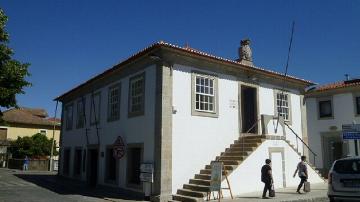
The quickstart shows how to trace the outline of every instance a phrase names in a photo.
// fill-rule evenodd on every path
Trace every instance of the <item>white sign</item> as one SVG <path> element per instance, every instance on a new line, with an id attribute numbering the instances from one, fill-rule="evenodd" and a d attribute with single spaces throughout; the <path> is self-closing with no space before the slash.
<path id="1" fill-rule="evenodd" d="M 153 180 L 153 174 L 151 173 L 147 173 L 144 172 L 140 173 L 140 180 L 143 182 L 151 182 L 152 184 Z"/>
<path id="2" fill-rule="evenodd" d="M 153 173 L 154 171 L 153 164 L 149 163 L 142 163 L 140 166 L 140 172 L 149 173 Z"/>
<path id="3" fill-rule="evenodd" d="M 212 162 L 211 165 L 211 176 L 210 187 L 210 191 L 220 191 L 221 187 L 222 175 L 222 171 L 223 163 L 221 162 Z"/>

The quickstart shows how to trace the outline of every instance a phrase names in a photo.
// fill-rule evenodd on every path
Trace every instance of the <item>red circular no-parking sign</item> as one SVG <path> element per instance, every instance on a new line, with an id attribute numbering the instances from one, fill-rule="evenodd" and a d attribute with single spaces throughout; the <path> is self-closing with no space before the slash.
<path id="1" fill-rule="evenodd" d="M 113 157 L 117 159 L 121 159 L 125 154 L 126 152 L 124 151 L 126 151 L 124 142 L 122 138 L 120 137 L 122 136 L 118 136 L 113 145 Z"/>

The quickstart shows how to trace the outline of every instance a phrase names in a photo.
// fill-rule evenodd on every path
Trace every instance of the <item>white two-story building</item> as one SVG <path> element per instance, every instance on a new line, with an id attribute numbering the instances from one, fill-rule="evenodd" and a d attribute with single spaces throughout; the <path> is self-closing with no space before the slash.
<path id="1" fill-rule="evenodd" d="M 63 103 L 62 115 L 61 154 L 60 175 L 84 181 L 94 185 L 98 184 L 111 186 L 144 194 L 150 194 L 153 200 L 166 201 L 173 196 L 173 200 L 200 200 L 205 197 L 210 185 L 211 161 L 216 160 L 222 161 L 229 174 L 228 178 L 234 195 L 260 190 L 264 187 L 260 180 L 260 170 L 266 158 L 271 158 L 273 162 L 273 170 L 276 187 L 296 186 L 299 180 L 291 176 L 302 154 L 309 152 L 307 147 L 306 116 L 304 97 L 304 89 L 313 83 L 308 81 L 261 68 L 253 65 L 249 41 L 244 40 L 240 49 L 240 60 L 231 60 L 212 55 L 186 47 L 181 47 L 162 42 L 156 43 L 140 51 L 129 58 L 60 96 L 55 99 Z M 154 166 L 153 183 L 141 182 L 139 166 L 143 163 L 148 163 Z M 123 140 L 124 146 L 121 151 L 126 153 L 122 158 L 113 155 L 114 143 L 119 136 Z M 311 167 L 310 174 L 310 182 L 323 182 L 320 177 Z M 230 195 L 224 190 L 225 197 Z"/>
<path id="2" fill-rule="evenodd" d="M 343 140 L 342 135 L 342 126 L 345 124 L 360 124 L 360 79 L 353 79 L 319 86 L 307 92 L 306 97 L 308 128 L 308 134 L 310 147 L 314 149 L 318 156 L 315 163 L 318 168 L 325 174 L 327 173 L 333 162 L 337 159 L 348 156 L 360 155 L 360 143 L 356 140 Z"/>

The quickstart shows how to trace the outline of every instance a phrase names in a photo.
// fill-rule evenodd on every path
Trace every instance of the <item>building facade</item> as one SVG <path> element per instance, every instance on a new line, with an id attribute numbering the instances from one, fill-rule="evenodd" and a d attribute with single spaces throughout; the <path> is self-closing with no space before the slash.
<path id="1" fill-rule="evenodd" d="M 23 107 L 19 108 L 14 108 L 4 111 L 2 116 L 3 122 L 0 126 L 0 166 L 5 168 L 5 164 L 7 157 L 7 147 L 10 146 L 9 140 L 15 140 L 19 137 L 31 136 L 35 134 L 40 133 L 46 135 L 49 139 L 53 137 L 53 131 L 54 133 L 54 138 L 56 142 L 56 147 L 59 148 L 60 134 L 60 120 L 56 119 L 49 118 L 46 111 L 43 109 L 26 108 Z M 54 128 L 54 123 L 55 125 L 55 131 Z"/>
<path id="2" fill-rule="evenodd" d="M 298 180 L 288 174 L 295 170 L 300 155 L 305 153 L 303 144 L 306 144 L 306 118 L 304 98 L 304 90 L 311 82 L 253 66 L 251 52 L 240 51 L 239 61 L 230 60 L 215 56 L 187 47 L 180 47 L 163 42 L 159 42 L 148 47 L 121 63 L 109 69 L 55 99 L 63 102 L 62 123 L 61 158 L 60 175 L 80 179 L 89 183 L 112 186 L 152 196 L 153 200 L 168 200 L 172 194 L 174 200 L 185 200 L 192 197 L 203 198 L 209 183 L 210 164 L 214 159 L 223 162 L 230 174 L 229 178 L 235 194 L 261 190 L 263 185 L 250 179 L 255 176 L 260 179 L 259 170 L 266 158 L 271 158 L 275 166 L 276 187 L 296 185 Z M 140 182 L 140 166 L 143 162 L 153 165 L 153 183 Z M 114 155 L 114 143 L 119 137 L 124 141 L 126 155 L 118 160 Z M 310 170 L 314 182 L 323 181 L 314 170 Z"/>
<path id="3" fill-rule="evenodd" d="M 340 82 L 323 85 L 308 91 L 306 96 L 306 100 L 308 121 L 308 133 L 310 146 L 315 149 L 315 150 L 318 155 L 316 162 L 317 167 L 327 173 L 331 166 L 334 160 L 344 157 L 359 155 L 360 149 L 358 140 L 343 140 L 342 135 L 342 126 L 345 124 L 353 124 L 360 123 L 360 79 L 352 79 L 354 80 L 340 81 Z"/>

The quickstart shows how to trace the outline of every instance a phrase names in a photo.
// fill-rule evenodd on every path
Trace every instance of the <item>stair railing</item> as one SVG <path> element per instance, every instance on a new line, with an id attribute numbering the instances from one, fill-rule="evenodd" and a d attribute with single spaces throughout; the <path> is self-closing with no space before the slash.
<path id="1" fill-rule="evenodd" d="M 245 132 L 246 134 L 250 132 L 254 127 L 258 125 L 259 121 L 263 120 L 261 118 L 259 119 Z M 242 155 L 245 156 L 244 153 L 245 155 L 245 150 L 244 146 L 245 142 L 245 134 L 242 138 Z"/>
<path id="2" fill-rule="evenodd" d="M 303 146 L 303 150 L 302 154 L 304 154 L 304 147 L 306 147 L 309 152 L 309 156 L 310 155 L 310 151 L 313 156 L 313 161 L 314 159 L 313 163 L 315 167 L 316 165 L 316 156 L 317 156 L 315 152 L 309 147 L 307 143 L 305 143 L 301 137 L 299 137 L 297 133 L 285 122 L 284 121 L 284 126 L 285 124 L 294 135 L 295 135 L 296 139 L 296 151 L 299 152 L 298 140 L 300 140 L 300 142 L 301 142 Z"/>

